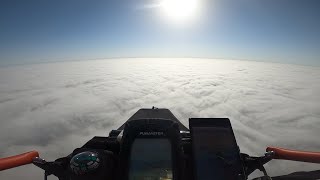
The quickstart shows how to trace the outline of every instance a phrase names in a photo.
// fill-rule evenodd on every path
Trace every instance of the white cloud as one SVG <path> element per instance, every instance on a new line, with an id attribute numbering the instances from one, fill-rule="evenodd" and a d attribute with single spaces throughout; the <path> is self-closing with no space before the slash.
<path id="1" fill-rule="evenodd" d="M 319 151 L 320 147 L 318 140 L 320 133 L 320 68 L 291 65 L 225 60 L 195 59 L 116 59 L 107 60 L 43 64 L 0 68 L 0 156 L 6 156 L 34 149 L 39 150 L 42 157 L 49 160 L 66 155 L 73 149 L 82 145 L 94 135 L 107 135 L 110 130 L 116 128 L 140 108 L 154 106 L 168 108 L 186 125 L 189 117 L 230 117 L 241 151 L 255 155 L 262 155 L 267 145 L 314 151 Z M 318 168 L 312 164 L 278 161 L 270 163 L 267 168 L 272 175 L 283 174 L 299 170 L 310 170 Z M 42 178 L 41 170 L 31 166 L 7 171 L 0 174 L 0 179 Z"/>
<path id="2" fill-rule="evenodd" d="M 141 4 L 137 6 L 136 5 L 136 10 L 145 10 L 159 8 L 161 6 L 161 2 L 157 0 L 158 1 L 152 0 L 150 2 L 150 0 L 149 1 L 144 3 L 145 4 Z"/>

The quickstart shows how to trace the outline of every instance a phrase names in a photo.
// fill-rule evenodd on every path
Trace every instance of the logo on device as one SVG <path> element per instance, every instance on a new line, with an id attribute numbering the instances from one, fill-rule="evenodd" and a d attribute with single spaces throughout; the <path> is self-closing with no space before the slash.
<path id="1" fill-rule="evenodd" d="M 162 132 L 140 132 L 139 135 L 148 136 L 162 136 L 165 134 Z"/>

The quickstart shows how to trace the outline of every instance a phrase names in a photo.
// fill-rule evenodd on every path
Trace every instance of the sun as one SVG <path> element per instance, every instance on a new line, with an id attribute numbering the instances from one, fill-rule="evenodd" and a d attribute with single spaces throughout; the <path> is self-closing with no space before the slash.
<path id="1" fill-rule="evenodd" d="M 199 0 L 162 0 L 160 5 L 163 12 L 169 19 L 178 22 L 182 22 L 187 21 L 193 19 L 196 15 L 199 8 Z"/>

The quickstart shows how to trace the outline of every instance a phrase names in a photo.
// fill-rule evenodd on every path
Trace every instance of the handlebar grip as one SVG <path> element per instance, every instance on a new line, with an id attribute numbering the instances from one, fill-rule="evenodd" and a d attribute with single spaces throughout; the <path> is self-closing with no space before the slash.
<path id="1" fill-rule="evenodd" d="M 282 148 L 274 147 L 267 147 L 266 151 L 272 151 L 275 153 L 273 159 L 280 159 L 287 160 L 298 161 L 314 163 L 320 163 L 320 152 L 315 152 L 299 151 L 286 149 Z"/>
<path id="2" fill-rule="evenodd" d="M 39 153 L 36 151 L 31 151 L 29 152 L 14 156 L 3 158 L 0 159 L 0 171 L 16 167 L 24 165 L 31 163 L 32 163 L 33 158 L 38 157 L 39 157 Z"/>

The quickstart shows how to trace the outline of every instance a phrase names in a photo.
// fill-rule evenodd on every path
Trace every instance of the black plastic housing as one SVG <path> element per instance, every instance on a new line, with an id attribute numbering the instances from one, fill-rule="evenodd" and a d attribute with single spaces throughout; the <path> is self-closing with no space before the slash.
<path id="1" fill-rule="evenodd" d="M 135 139 L 140 138 L 165 138 L 169 140 L 171 144 L 172 157 L 172 161 L 173 179 L 177 180 L 181 179 L 181 175 L 183 170 L 183 152 L 181 146 L 181 139 L 179 127 L 178 123 L 171 120 L 161 119 L 137 119 L 139 120 L 134 120 L 127 122 L 124 128 L 123 135 L 120 148 L 119 159 L 118 174 L 119 180 L 127 180 L 130 166 L 130 151 L 133 143 Z"/>

